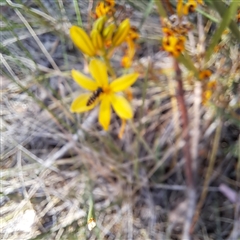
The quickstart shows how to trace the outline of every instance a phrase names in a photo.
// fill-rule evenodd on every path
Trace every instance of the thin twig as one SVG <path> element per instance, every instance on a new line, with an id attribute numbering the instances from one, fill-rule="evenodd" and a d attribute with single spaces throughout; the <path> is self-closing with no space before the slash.
<path id="1" fill-rule="evenodd" d="M 195 203 L 196 195 L 194 187 L 194 183 L 192 167 L 192 158 L 190 150 L 189 124 L 188 115 L 185 101 L 184 96 L 184 92 L 182 80 L 181 70 L 177 61 L 177 60 L 174 61 L 175 65 L 174 65 L 176 73 L 177 89 L 177 97 L 181 114 L 183 130 L 183 138 L 185 142 L 183 149 L 183 150 L 185 161 L 184 167 L 187 187 L 187 191 L 188 207 L 186 214 L 186 220 L 184 226 L 183 232 L 182 239 L 186 240 L 190 239 L 190 230 L 191 224 L 195 209 Z"/>
<path id="2" fill-rule="evenodd" d="M 187 185 L 188 187 L 193 188 L 194 186 L 192 170 L 192 159 L 190 151 L 189 132 L 188 127 L 189 129 L 189 123 L 187 110 L 184 98 L 184 94 L 183 85 L 181 77 L 181 71 L 179 67 L 179 65 L 177 61 L 175 61 L 176 78 L 177 82 L 177 97 L 181 114 L 182 119 L 183 133 L 183 138 L 185 142 L 185 144 L 183 148 L 185 159 L 185 172 Z"/>

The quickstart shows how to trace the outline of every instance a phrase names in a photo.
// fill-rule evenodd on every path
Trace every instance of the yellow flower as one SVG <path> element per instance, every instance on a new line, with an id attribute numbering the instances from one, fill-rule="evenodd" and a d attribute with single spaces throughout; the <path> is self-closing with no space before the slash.
<path id="1" fill-rule="evenodd" d="M 170 36 L 168 37 L 163 37 L 162 44 L 163 47 L 165 51 L 167 51 L 173 55 L 174 57 L 178 57 L 180 54 L 184 49 L 184 44 L 186 40 L 186 38 L 182 36 L 177 37 L 175 36 Z"/>
<path id="2" fill-rule="evenodd" d="M 173 36 L 169 36 L 171 37 L 163 37 L 162 41 L 162 45 L 165 51 L 172 51 L 172 50 L 175 45 L 177 41 L 177 38 Z"/>
<path id="3" fill-rule="evenodd" d="M 207 83 L 207 88 L 210 89 L 215 89 L 217 85 L 217 84 L 216 80 L 213 80 Z"/>
<path id="4" fill-rule="evenodd" d="M 185 15 L 189 15 L 187 14 L 194 12 L 196 8 L 198 3 L 201 4 L 202 4 L 202 0 L 188 0 L 188 1 L 185 5 L 182 0 L 178 0 L 177 7 L 177 15 L 180 17 L 182 17 L 183 13 Z"/>
<path id="5" fill-rule="evenodd" d="M 136 28 L 132 26 L 130 28 L 127 36 L 125 40 L 125 41 L 127 44 L 127 50 L 126 48 L 125 53 L 121 61 L 121 65 L 126 68 L 129 68 L 132 64 L 133 60 L 136 50 L 136 45 L 134 41 L 138 39 L 139 37 L 139 33 L 138 33 Z"/>
<path id="6" fill-rule="evenodd" d="M 188 15 L 190 13 L 194 12 L 197 6 L 197 5 L 196 1 L 192 0 L 189 0 L 188 3 L 185 4 L 183 8 L 183 13 L 184 15 Z"/>
<path id="7" fill-rule="evenodd" d="M 107 14 L 111 9 L 111 8 L 110 6 L 106 6 L 104 2 L 99 2 L 96 7 L 95 13 L 96 11 L 97 18 L 101 17 Z"/>
<path id="8" fill-rule="evenodd" d="M 126 39 L 137 40 L 139 38 L 139 34 L 136 28 L 137 27 L 131 26 L 130 28 L 127 36 Z"/>
<path id="9" fill-rule="evenodd" d="M 135 54 L 136 48 L 135 43 L 130 39 L 128 39 L 127 42 L 127 49 L 124 56 L 123 57 L 121 61 L 121 65 L 125 68 L 129 68 L 132 64 L 133 59 Z"/>
<path id="10" fill-rule="evenodd" d="M 112 15 L 114 13 L 115 9 L 114 10 L 115 2 L 114 0 L 104 0 L 106 1 L 102 1 L 98 3 L 95 10 L 96 16 L 97 18 L 107 15 Z"/>
<path id="11" fill-rule="evenodd" d="M 203 92 L 202 95 L 202 101 L 203 105 L 207 105 L 206 104 L 210 99 L 212 95 L 212 91 L 211 90 L 207 90 Z"/>
<path id="12" fill-rule="evenodd" d="M 200 71 L 199 75 L 199 79 L 202 80 L 210 77 L 212 74 L 211 70 L 207 69 L 208 70 L 204 70 Z"/>
<path id="13" fill-rule="evenodd" d="M 126 89 L 132 85 L 138 78 L 138 74 L 134 73 L 121 76 L 110 83 L 108 82 L 107 69 L 105 64 L 99 60 L 93 58 L 89 65 L 89 69 L 92 76 L 94 80 L 87 77 L 80 72 L 72 69 L 72 76 L 75 81 L 83 88 L 92 92 L 88 93 L 84 93 L 79 96 L 72 102 L 70 110 L 73 112 L 79 113 L 88 111 L 92 109 L 100 103 L 99 114 L 99 121 L 102 126 L 105 130 L 108 130 L 111 118 L 111 106 L 112 106 L 117 115 L 122 119 L 131 119 L 133 116 L 133 112 L 131 107 L 129 103 L 123 96 L 118 93 Z"/>
<path id="14" fill-rule="evenodd" d="M 171 28 L 164 27 L 163 29 L 162 27 L 162 31 L 165 36 L 170 37 L 168 36 L 173 36 L 174 34 L 173 30 L 169 29 Z"/>
<path id="15" fill-rule="evenodd" d="M 77 26 L 72 26 L 70 29 L 70 36 L 73 42 L 82 52 L 91 57 L 95 55 L 97 49 L 95 49 L 93 44 L 90 38 L 86 32 L 81 28 Z"/>

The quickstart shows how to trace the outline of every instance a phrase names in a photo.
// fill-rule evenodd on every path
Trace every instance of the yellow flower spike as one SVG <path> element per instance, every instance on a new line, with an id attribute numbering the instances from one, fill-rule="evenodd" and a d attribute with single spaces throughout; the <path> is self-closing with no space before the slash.
<path id="1" fill-rule="evenodd" d="M 84 53 L 88 55 L 89 56 L 94 56 L 96 53 L 96 51 L 89 36 L 88 35 L 83 29 L 76 26 L 72 26 L 70 29 L 70 36 L 75 45 Z"/>
<path id="2" fill-rule="evenodd" d="M 112 42 L 113 46 L 117 47 L 118 46 L 124 42 L 128 34 L 130 27 L 130 23 L 129 19 L 124 19 L 126 20 L 122 21 L 113 37 L 113 38 Z"/>
<path id="3" fill-rule="evenodd" d="M 122 96 L 117 94 L 117 92 L 123 91 L 131 86 L 138 78 L 138 74 L 136 73 L 125 75 L 111 82 L 111 84 L 108 83 L 107 68 L 105 64 L 99 60 L 93 58 L 89 65 L 89 69 L 91 74 L 95 80 L 95 82 L 75 70 L 71 71 L 75 80 L 79 85 L 88 90 L 91 90 L 91 92 L 82 94 L 74 100 L 71 106 L 71 111 L 79 113 L 91 110 L 100 103 L 99 116 L 99 121 L 102 126 L 104 130 L 108 130 L 111 118 L 111 106 L 112 106 L 117 115 L 122 119 L 129 119 L 133 117 L 133 112 L 131 107 L 128 101 Z"/>
<path id="4" fill-rule="evenodd" d="M 104 25 L 107 20 L 107 16 L 105 15 L 101 17 L 96 20 L 93 24 L 93 29 L 95 29 L 99 31 L 101 33 L 104 27 Z"/>
<path id="5" fill-rule="evenodd" d="M 95 13 L 96 11 L 97 18 L 101 17 L 107 14 L 111 9 L 108 5 L 107 7 L 104 2 L 99 2 L 96 7 Z"/>
<path id="6" fill-rule="evenodd" d="M 98 30 L 94 29 L 91 31 L 91 38 L 93 45 L 97 50 L 101 50 L 103 47 L 103 40 L 101 35 Z"/>
<path id="7" fill-rule="evenodd" d="M 123 56 L 121 63 L 123 67 L 128 68 L 132 65 L 132 63 L 135 53 L 136 48 L 134 43 L 130 38 L 128 41 L 127 39 L 128 48 L 126 52 L 125 56 Z"/>

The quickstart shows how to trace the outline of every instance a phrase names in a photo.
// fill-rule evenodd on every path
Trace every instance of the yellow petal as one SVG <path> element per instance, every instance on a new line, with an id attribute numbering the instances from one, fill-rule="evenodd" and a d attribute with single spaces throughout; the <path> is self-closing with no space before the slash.
<path id="1" fill-rule="evenodd" d="M 113 107 L 114 110 L 119 117 L 123 119 L 131 119 L 133 116 L 133 112 L 131 107 L 129 103 L 123 96 L 113 95 L 111 99 L 111 103 Z"/>
<path id="2" fill-rule="evenodd" d="M 92 109 L 97 105 L 98 101 L 95 101 L 92 105 L 88 106 L 87 107 L 87 103 L 92 94 L 93 93 L 86 93 L 82 94 L 73 101 L 70 108 L 70 111 L 73 112 L 79 113 L 88 111 Z"/>
<path id="3" fill-rule="evenodd" d="M 104 25 L 107 19 L 107 18 L 106 14 L 105 16 L 103 16 L 97 19 L 93 24 L 93 29 L 95 29 L 100 32 L 102 32 L 102 31 L 104 27 Z"/>
<path id="4" fill-rule="evenodd" d="M 179 0 L 177 4 L 177 14 L 180 18 L 182 15 L 183 5 L 183 1 L 181 0 Z"/>
<path id="5" fill-rule="evenodd" d="M 107 68 L 105 64 L 101 61 L 96 59 L 92 59 L 89 65 L 89 69 L 92 76 L 96 81 L 100 87 L 103 87 L 108 86 L 108 81 Z"/>
<path id="6" fill-rule="evenodd" d="M 131 86 L 137 79 L 139 75 L 140 74 L 134 73 L 130 74 L 124 75 L 122 77 L 118 78 L 111 83 L 110 86 L 111 90 L 114 92 L 116 92 L 124 90 Z"/>
<path id="7" fill-rule="evenodd" d="M 130 22 L 128 18 L 126 19 L 125 20 L 121 22 L 115 34 L 114 34 L 112 42 L 113 46 L 117 47 L 118 46 L 124 42 L 127 36 L 130 29 Z"/>
<path id="8" fill-rule="evenodd" d="M 91 91 L 95 91 L 98 87 L 98 84 L 90 79 L 80 72 L 73 69 L 71 72 L 72 74 L 73 79 L 83 88 Z"/>
<path id="9" fill-rule="evenodd" d="M 111 8 L 108 6 L 106 6 L 104 2 L 99 2 L 96 7 L 96 10 L 95 11 L 98 18 L 105 15 L 109 12 Z"/>
<path id="10" fill-rule="evenodd" d="M 109 25 L 103 29 L 103 33 L 102 34 L 105 40 L 111 40 L 116 27 L 117 26 L 113 23 Z"/>
<path id="11" fill-rule="evenodd" d="M 72 40 L 77 47 L 84 53 L 90 56 L 94 56 L 96 52 L 90 38 L 86 32 L 83 29 L 76 26 L 72 26 L 70 29 L 70 35 Z"/>
<path id="12" fill-rule="evenodd" d="M 103 40 L 101 35 L 99 31 L 95 29 L 94 28 L 91 32 L 91 39 L 94 46 L 97 50 L 99 50 L 103 48 Z"/>
<path id="13" fill-rule="evenodd" d="M 101 102 L 100 106 L 99 115 L 99 123 L 101 124 L 105 131 L 107 131 L 110 123 L 111 117 L 111 110 L 110 101 L 108 97 L 104 97 Z"/>

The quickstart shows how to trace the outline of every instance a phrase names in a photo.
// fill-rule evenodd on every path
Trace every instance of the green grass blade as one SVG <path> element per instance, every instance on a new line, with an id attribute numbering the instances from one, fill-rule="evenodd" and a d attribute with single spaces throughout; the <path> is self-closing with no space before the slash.
<path id="1" fill-rule="evenodd" d="M 144 13 L 143 19 L 142 17 L 141 21 L 139 25 L 139 29 L 141 29 L 148 16 L 149 16 L 153 8 L 154 4 L 154 0 L 150 0 L 150 2 L 149 2 L 145 12 Z"/>
<path id="2" fill-rule="evenodd" d="M 227 8 L 229 10 L 228 6 L 224 3 L 221 1 L 210 1 L 212 2 L 206 1 L 206 4 L 216 9 L 221 16 L 223 16 L 226 11 Z M 236 23 L 232 20 L 231 19 L 229 26 L 230 29 L 234 36 L 240 41 L 240 32 Z M 234 3 L 239 5 L 239 1 L 238 0 L 234 0 L 232 3 L 232 4 Z M 236 15 L 231 15 L 234 16 Z"/>
<path id="3" fill-rule="evenodd" d="M 188 70 L 193 72 L 196 78 L 198 78 L 198 71 L 194 65 L 190 57 L 185 50 L 184 56 L 182 53 L 177 59 L 177 61 L 185 66 Z"/>
<path id="4" fill-rule="evenodd" d="M 206 58 L 205 56 L 206 61 L 208 61 L 214 50 L 214 48 L 217 44 L 221 37 L 221 36 L 226 28 L 227 28 L 230 23 L 232 16 L 235 16 L 238 6 L 238 4 L 239 4 L 237 0 L 233 0 L 229 7 L 225 12 L 224 14 L 221 22 L 218 29 L 217 29 L 212 38 L 211 41 L 210 45 L 206 53 Z M 219 4 L 220 3 L 219 1 L 215 4 Z"/>
<path id="5" fill-rule="evenodd" d="M 81 16 L 80 10 L 78 5 L 78 1 L 77 0 L 73 0 L 75 11 L 76 13 L 78 26 L 82 27 L 83 26 Z"/>
<path id="6" fill-rule="evenodd" d="M 155 3 L 157 7 L 160 17 L 164 17 L 163 18 L 167 17 L 167 14 L 162 4 L 161 0 L 155 0 Z"/>

